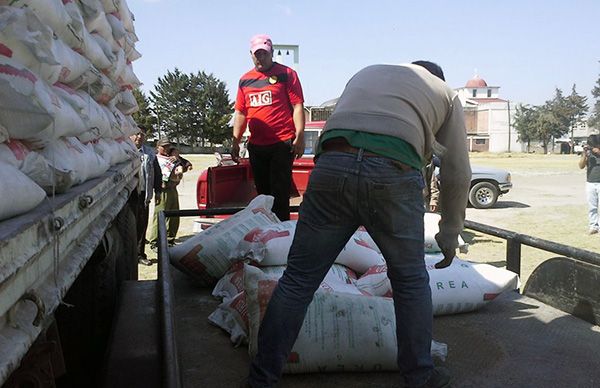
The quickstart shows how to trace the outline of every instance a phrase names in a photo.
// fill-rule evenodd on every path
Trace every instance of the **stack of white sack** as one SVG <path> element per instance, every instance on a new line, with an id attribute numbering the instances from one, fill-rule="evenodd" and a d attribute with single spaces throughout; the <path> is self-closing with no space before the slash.
<path id="1" fill-rule="evenodd" d="M 354 284 L 356 276 L 352 270 L 340 264 L 334 264 L 324 279 L 309 306 L 299 334 L 283 373 L 337 372 L 341 371 L 360 372 L 397 370 L 396 356 L 397 352 L 393 300 L 386 298 L 365 296 Z M 213 295 L 225 298 L 223 302 L 209 317 L 209 321 L 227 331 L 234 345 L 248 344 L 251 357 L 256 354 L 258 330 L 273 291 L 285 268 L 281 266 L 258 268 L 247 264 L 239 263 L 216 286 Z M 443 360 L 447 355 L 447 345 L 432 340 L 431 349 L 432 355 Z"/>
<path id="2" fill-rule="evenodd" d="M 297 373 L 338 370 L 343 367 L 348 371 L 396 370 L 396 351 L 395 322 L 392 299 L 372 296 L 358 288 L 356 271 L 367 271 L 371 265 L 382 265 L 384 259 L 371 245 L 364 231 L 357 231 L 338 258 L 338 262 L 343 260 L 347 265 L 335 264 L 326 276 L 308 311 L 301 334 L 293 350 L 294 359 L 286 368 L 287 373 Z M 277 245 L 281 252 L 288 252 L 295 222 L 279 223 L 271 211 L 273 197 L 259 196 L 244 210 L 202 232 L 183 243 L 169 249 L 170 260 L 178 268 L 191 275 L 201 285 L 209 285 L 220 279 L 213 291 L 214 296 L 224 298 L 223 302 L 209 318 L 211 322 L 229 332 L 233 343 L 237 345 L 248 342 L 251 354 L 256 349 L 256 335 L 265 306 L 278 279 L 282 276 L 287 255 L 282 258 L 275 253 L 258 247 L 252 258 L 262 253 L 261 269 L 242 264 L 241 260 L 247 257 L 235 255 L 243 248 L 235 245 L 250 246 L 249 242 L 271 242 L 281 239 Z M 448 350 L 444 344 L 432 342 L 432 354 L 444 358 Z"/>
<path id="3" fill-rule="evenodd" d="M 424 257 L 429 274 L 435 315 L 451 314 L 476 310 L 504 291 L 513 290 L 519 287 L 518 275 L 510 271 L 487 264 L 471 263 L 455 258 L 452 265 L 445 269 L 438 270 L 434 268 L 435 262 L 441 261 L 443 257 L 436 244 L 431 243 L 438 232 L 439 216 L 428 213 L 424 216 L 425 230 L 425 246 L 429 246 L 431 251 L 437 247 L 437 253 L 427 253 Z M 376 296 L 392 297 L 391 287 L 387 274 L 386 262 L 373 240 L 363 228 L 359 228 L 350 239 L 335 261 L 350 268 L 361 277 L 355 283 L 364 294 Z M 287 221 L 279 224 L 258 227 L 248 233 L 231 252 L 230 257 L 231 261 L 247 258 L 257 262 L 259 266 L 286 265 L 288 255 L 294 236 L 296 221 Z"/>
<path id="4" fill-rule="evenodd" d="M 131 62 L 141 57 L 134 47 L 137 40 L 133 26 L 133 17 L 125 0 L 104 1 L 98 0 L 63 1 L 59 0 L 0 0 L 0 140 L 4 162 L 21 172 L 15 180 L 23 181 L 23 173 L 49 194 L 63 192 L 73 184 L 78 184 L 104 173 L 110 166 L 137 157 L 137 150 L 128 137 L 137 132 L 137 125 L 131 115 L 139 109 L 131 91 L 141 84 L 133 71 Z M 28 211 L 29 206 L 13 206 L 4 193 L 0 198 L 0 206 L 10 208 L 10 216 L 18 215 L 13 210 Z M 22 146 L 22 155 L 15 153 Z M 23 199 L 29 204 L 36 202 Z M 11 157 L 7 150 L 14 151 Z"/>
<path id="5" fill-rule="evenodd" d="M 315 294 L 308 308 L 301 329 L 284 368 L 284 373 L 341 372 L 374 372 L 398 370 L 397 357 L 396 325 L 393 301 L 389 298 L 373 297 L 366 297 L 357 293 L 338 292 L 321 287 Z M 251 358 L 257 351 L 258 331 L 277 280 L 268 277 L 259 269 L 245 264 L 244 271 L 244 285 L 246 298 L 249 333 L 248 341 Z M 431 341 L 431 355 L 445 361 L 448 352 L 446 344 Z"/>

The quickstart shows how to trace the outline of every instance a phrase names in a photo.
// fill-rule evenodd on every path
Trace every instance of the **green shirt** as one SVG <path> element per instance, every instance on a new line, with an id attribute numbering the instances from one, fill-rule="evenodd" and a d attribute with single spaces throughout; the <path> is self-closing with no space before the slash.
<path id="1" fill-rule="evenodd" d="M 323 152 L 322 148 L 322 144 L 327 140 L 338 137 L 343 137 L 352 146 L 358 148 L 362 148 L 367 151 L 396 160 L 416 169 L 420 170 L 424 165 L 419 155 L 410 144 L 403 140 L 394 136 L 343 129 L 333 129 L 324 132 L 319 141 L 315 155 L 318 155 Z"/>

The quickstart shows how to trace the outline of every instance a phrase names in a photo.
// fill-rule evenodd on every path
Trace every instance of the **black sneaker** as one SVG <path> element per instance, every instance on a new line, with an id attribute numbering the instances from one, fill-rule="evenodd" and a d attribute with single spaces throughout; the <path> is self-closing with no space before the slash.
<path id="1" fill-rule="evenodd" d="M 447 368 L 439 366 L 434 368 L 429 378 L 425 384 L 418 386 L 418 388 L 445 388 L 450 387 L 451 375 L 450 371 Z"/>

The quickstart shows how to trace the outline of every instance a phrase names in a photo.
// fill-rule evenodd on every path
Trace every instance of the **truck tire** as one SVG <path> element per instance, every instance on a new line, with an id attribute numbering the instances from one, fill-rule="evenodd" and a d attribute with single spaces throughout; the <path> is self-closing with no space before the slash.
<path id="1" fill-rule="evenodd" d="M 469 202 L 474 208 L 481 209 L 487 209 L 493 207 L 497 201 L 499 194 L 497 187 L 493 183 L 487 182 L 479 182 L 474 185 L 471 189 L 469 193 Z"/>

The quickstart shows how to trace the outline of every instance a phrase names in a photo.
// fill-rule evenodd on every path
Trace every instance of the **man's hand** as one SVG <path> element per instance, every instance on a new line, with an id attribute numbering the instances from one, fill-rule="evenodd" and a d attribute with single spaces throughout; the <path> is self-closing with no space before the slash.
<path id="1" fill-rule="evenodd" d="M 161 201 L 161 197 L 162 196 L 159 195 L 155 196 L 155 206 L 156 206 L 160 205 Z"/>
<path id="2" fill-rule="evenodd" d="M 292 144 L 291 153 L 293 153 L 294 157 L 297 159 L 303 156 L 305 149 L 305 145 L 304 136 L 300 136 L 295 138 Z"/>
<path id="3" fill-rule="evenodd" d="M 453 260 L 455 256 L 455 249 L 442 249 L 442 252 L 444 256 L 443 260 L 435 264 L 435 268 L 438 269 L 442 269 L 447 267 L 451 265 Z"/>
<path id="4" fill-rule="evenodd" d="M 240 148 L 239 141 L 236 141 L 234 138 L 230 153 L 231 157 L 231 158 L 234 162 L 239 163 L 239 156 Z"/>
<path id="5" fill-rule="evenodd" d="M 443 260 L 435 264 L 435 269 L 442 269 L 447 267 L 451 265 L 455 255 L 458 242 L 457 236 L 452 239 L 448 238 L 448 236 L 439 233 L 434 236 L 444 256 Z"/>

